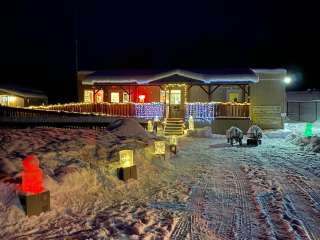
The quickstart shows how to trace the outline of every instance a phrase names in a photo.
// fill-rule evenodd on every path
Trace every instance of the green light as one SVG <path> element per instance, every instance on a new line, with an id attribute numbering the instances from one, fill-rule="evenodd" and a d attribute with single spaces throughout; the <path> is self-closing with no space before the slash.
<path id="1" fill-rule="evenodd" d="M 305 128 L 304 135 L 306 137 L 312 137 L 313 135 L 313 124 L 311 123 L 307 123 Z"/>

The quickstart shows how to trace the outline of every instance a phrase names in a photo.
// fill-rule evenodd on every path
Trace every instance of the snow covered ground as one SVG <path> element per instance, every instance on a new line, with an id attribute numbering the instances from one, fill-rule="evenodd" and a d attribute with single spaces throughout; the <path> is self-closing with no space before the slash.
<path id="1" fill-rule="evenodd" d="M 314 139 L 312 144 L 302 137 L 305 124 L 288 124 L 285 130 L 267 131 L 259 147 L 229 146 L 224 136 L 211 134 L 205 130 L 195 131 L 187 137 L 179 138 L 177 156 L 167 154 L 166 159 L 153 155 L 152 141 L 156 138 L 146 133 L 133 123 L 118 123 L 106 131 L 74 129 L 40 129 L 0 130 L 0 168 L 2 172 L 0 183 L 0 239 L 241 239 L 320 239 L 320 156 L 310 145 L 318 145 Z M 45 186 L 51 191 L 52 210 L 39 216 L 25 217 L 14 192 L 14 181 L 21 168 L 21 159 L 31 151 L 38 155 L 46 176 Z M 115 172 L 117 150 L 129 147 L 134 148 L 139 178 L 125 183 L 116 179 Z"/>

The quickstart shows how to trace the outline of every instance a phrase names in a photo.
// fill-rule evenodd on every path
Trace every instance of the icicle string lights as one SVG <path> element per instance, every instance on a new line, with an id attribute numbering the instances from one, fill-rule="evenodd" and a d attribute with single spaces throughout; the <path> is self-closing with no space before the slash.
<path id="1" fill-rule="evenodd" d="M 193 117 L 194 121 L 210 121 L 214 119 L 214 108 L 216 103 L 203 103 L 197 102 L 199 103 L 188 103 L 186 104 L 185 121 L 188 121 L 191 115 Z"/>
<path id="2" fill-rule="evenodd" d="M 164 115 L 164 104 L 162 103 L 156 102 L 154 103 L 135 103 L 135 115 L 139 118 L 152 119 L 157 118 L 155 117 L 162 118 Z"/>

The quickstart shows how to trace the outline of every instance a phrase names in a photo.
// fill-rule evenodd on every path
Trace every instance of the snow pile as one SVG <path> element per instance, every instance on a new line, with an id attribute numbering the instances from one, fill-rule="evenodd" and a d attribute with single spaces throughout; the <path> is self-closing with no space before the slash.
<path id="1" fill-rule="evenodd" d="M 70 171 L 70 168 L 81 168 L 96 164 L 97 162 L 116 161 L 118 157 L 117 152 L 123 148 L 134 149 L 144 147 L 152 142 L 155 138 L 155 136 L 148 134 L 139 123 L 131 119 L 121 119 L 113 122 L 110 126 L 111 131 L 87 129 L 70 129 L 48 128 L 7 129 L 0 129 L 0 174 L 13 176 L 15 172 L 20 172 L 22 168 L 22 160 L 28 155 L 32 153 L 36 154 L 39 158 L 41 162 L 41 167 L 47 175 L 54 177 L 54 175 L 60 175 L 65 171 Z"/>
<path id="2" fill-rule="evenodd" d="M 286 140 L 289 142 L 302 147 L 305 151 L 312 151 L 318 153 L 320 153 L 320 137 L 316 136 L 310 137 L 306 137 L 296 134 L 292 134 L 288 136 Z"/>
<path id="3" fill-rule="evenodd" d="M 174 213 L 164 211 L 160 209 L 150 209 L 148 202 L 162 201 L 166 202 L 185 201 L 187 193 L 185 186 L 176 181 L 176 177 L 172 172 L 174 167 L 169 161 L 153 154 L 153 141 L 156 137 L 149 134 L 134 120 L 125 119 L 111 123 L 109 130 L 43 128 L 17 129 L 0 129 L 0 140 L 1 144 L 0 159 L 0 225 L 4 227 L 0 232 L 0 239 L 17 238 L 22 236 L 33 239 L 58 236 L 62 238 L 69 236 L 85 239 L 109 238 L 118 239 L 128 236 L 132 239 L 137 238 L 162 239 L 169 238 L 177 217 Z M 22 209 L 15 192 L 17 180 L 22 169 L 22 160 L 30 153 L 36 154 L 40 161 L 45 177 L 45 188 L 51 191 L 51 211 L 44 213 L 39 216 L 26 217 Z M 134 161 L 138 169 L 138 180 L 120 181 L 116 175 L 116 170 L 119 166 L 118 153 L 120 149 L 134 149 Z"/>
<path id="4" fill-rule="evenodd" d="M 117 136 L 124 137 L 131 137 L 143 139 L 147 139 L 152 138 L 152 135 L 151 135 L 147 132 L 145 130 L 136 120 L 128 118 L 129 119 L 118 119 L 110 123 L 110 124 L 107 129 L 109 131 L 113 134 Z"/>

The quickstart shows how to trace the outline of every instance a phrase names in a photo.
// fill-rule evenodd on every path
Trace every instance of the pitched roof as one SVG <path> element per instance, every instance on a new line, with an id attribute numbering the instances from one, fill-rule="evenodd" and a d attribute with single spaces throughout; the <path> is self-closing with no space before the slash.
<path id="1" fill-rule="evenodd" d="M 35 98 L 47 98 L 47 97 L 42 91 L 31 89 L 24 88 L 19 86 L 0 86 L 0 92 L 13 95 L 22 97 Z"/>
<path id="2" fill-rule="evenodd" d="M 161 84 L 163 83 L 176 82 L 178 78 L 180 82 L 191 82 L 201 84 L 219 83 L 222 84 L 245 84 L 257 82 L 259 77 L 250 69 L 233 69 L 213 70 L 193 69 L 189 70 L 177 69 L 173 70 L 163 69 L 161 70 L 123 70 L 101 71 L 96 71 L 88 74 L 86 78 L 81 82 L 86 85 L 101 84 L 135 84 L 139 85 L 148 84 Z"/>

